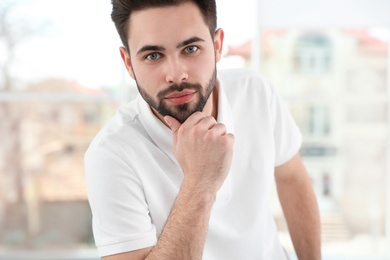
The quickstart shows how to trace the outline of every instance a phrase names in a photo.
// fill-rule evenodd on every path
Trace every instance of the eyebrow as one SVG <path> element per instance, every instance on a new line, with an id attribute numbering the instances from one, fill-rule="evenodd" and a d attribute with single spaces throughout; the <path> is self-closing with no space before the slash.
<path id="1" fill-rule="evenodd" d="M 166 49 L 160 46 L 154 45 L 146 45 L 142 47 L 137 53 L 137 55 L 139 55 L 143 53 L 143 52 L 150 51 L 163 51 Z"/>
<path id="2" fill-rule="evenodd" d="M 180 48 L 193 43 L 196 42 L 204 42 L 204 40 L 198 37 L 194 37 L 190 38 L 180 43 L 175 47 Z"/>
<path id="3" fill-rule="evenodd" d="M 137 55 L 139 55 L 144 52 L 149 51 L 164 51 L 165 49 L 164 47 L 156 45 L 145 45 L 140 49 L 138 50 Z M 180 43 L 176 46 L 176 48 L 180 48 L 193 43 L 198 42 L 203 42 L 205 41 L 201 38 L 197 37 L 192 37 Z"/>

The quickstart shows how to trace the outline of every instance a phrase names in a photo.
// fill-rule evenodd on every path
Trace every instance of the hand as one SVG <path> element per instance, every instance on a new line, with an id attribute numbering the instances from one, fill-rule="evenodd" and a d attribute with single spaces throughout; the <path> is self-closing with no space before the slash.
<path id="1" fill-rule="evenodd" d="M 230 169 L 232 159 L 234 139 L 233 135 L 227 132 L 225 125 L 217 123 L 213 117 L 209 116 L 205 117 L 202 112 L 195 112 L 182 124 L 172 117 L 168 116 L 164 117 L 164 119 L 170 127 L 173 134 L 174 154 L 180 165 L 184 173 L 184 182 L 200 192 L 209 192 L 215 195 L 225 180 Z"/>

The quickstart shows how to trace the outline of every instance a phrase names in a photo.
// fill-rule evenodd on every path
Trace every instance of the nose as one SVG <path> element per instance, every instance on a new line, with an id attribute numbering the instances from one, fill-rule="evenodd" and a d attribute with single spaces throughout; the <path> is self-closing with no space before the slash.
<path id="1" fill-rule="evenodd" d="M 166 82 L 169 84 L 179 84 L 188 80 L 188 75 L 187 68 L 184 62 L 179 58 L 175 57 L 168 60 L 166 66 L 167 66 L 166 77 Z"/>

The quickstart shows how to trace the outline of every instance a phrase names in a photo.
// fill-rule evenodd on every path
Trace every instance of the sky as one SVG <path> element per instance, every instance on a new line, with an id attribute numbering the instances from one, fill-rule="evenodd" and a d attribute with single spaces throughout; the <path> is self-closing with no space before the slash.
<path id="1" fill-rule="evenodd" d="M 48 78 L 62 78 L 74 80 L 85 86 L 94 88 L 118 86 L 131 80 L 125 71 L 119 53 L 120 41 L 114 26 L 110 18 L 111 8 L 110 0 L 19 0 L 19 5 L 14 14 L 14 19 L 25 21 L 33 26 L 45 24 L 36 36 L 29 38 L 18 44 L 16 61 L 13 68 L 13 73 L 22 85 Z M 249 40 L 253 37 L 255 30 L 255 0 L 243 0 L 239 2 L 232 0 L 217 0 L 218 26 L 225 29 L 225 45 L 236 46 Z M 237 23 L 248 25 L 243 27 Z M 0 63 L 1 61 L 1 47 L 0 49 Z"/>

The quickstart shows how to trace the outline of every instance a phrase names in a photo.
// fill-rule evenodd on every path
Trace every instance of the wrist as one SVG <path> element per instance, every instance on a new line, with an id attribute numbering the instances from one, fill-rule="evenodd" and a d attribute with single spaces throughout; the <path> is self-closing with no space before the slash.
<path id="1" fill-rule="evenodd" d="M 191 200 L 195 200 L 205 205 L 209 204 L 213 204 L 215 200 L 217 192 L 218 191 L 214 189 L 203 183 L 195 182 L 195 183 L 185 179 L 182 184 L 180 191 L 183 195 L 185 195 Z"/>

